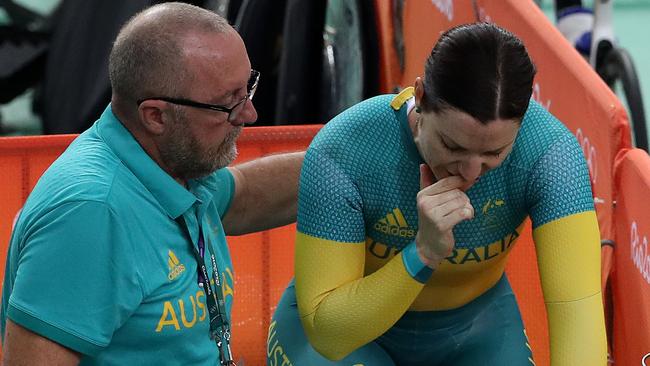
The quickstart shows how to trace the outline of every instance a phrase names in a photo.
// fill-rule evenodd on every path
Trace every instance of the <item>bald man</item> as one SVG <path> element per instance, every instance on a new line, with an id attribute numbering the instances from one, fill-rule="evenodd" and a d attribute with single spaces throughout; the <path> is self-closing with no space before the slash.
<path id="1" fill-rule="evenodd" d="M 167 3 L 149 8 L 133 17 L 119 32 L 110 56 L 109 69 L 113 93 L 111 103 L 92 127 L 80 135 L 42 177 L 25 203 L 13 233 L 6 264 L 1 313 L 4 365 L 135 365 L 207 365 L 228 364 L 233 359 L 228 346 L 230 314 L 234 284 L 232 266 L 224 235 L 237 235 L 294 222 L 296 214 L 297 180 L 304 153 L 276 155 L 235 167 L 226 167 L 236 157 L 236 141 L 244 125 L 255 122 L 257 114 L 252 102 L 260 75 L 252 69 L 242 40 L 226 20 L 211 12 L 187 4 Z"/>

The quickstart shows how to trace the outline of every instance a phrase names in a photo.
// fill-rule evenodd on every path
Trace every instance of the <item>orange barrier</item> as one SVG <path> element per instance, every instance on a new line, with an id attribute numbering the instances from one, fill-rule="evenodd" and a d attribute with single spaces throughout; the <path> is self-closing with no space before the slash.
<path id="1" fill-rule="evenodd" d="M 641 149 L 622 150 L 617 158 L 615 169 L 615 179 L 617 190 L 616 198 L 617 202 L 614 212 L 616 220 L 616 240 L 614 269 L 611 275 L 611 286 L 613 294 L 613 352 L 615 363 L 622 365 L 650 365 L 650 250 L 647 245 L 650 234 L 650 217 L 647 212 L 650 205 L 650 156 Z M 641 362 L 646 356 L 646 363 Z"/>
<path id="2" fill-rule="evenodd" d="M 613 215 L 613 169 L 615 156 L 620 149 L 630 147 L 630 132 L 624 107 L 588 64 L 561 35 L 532 1 L 512 0 L 441 0 L 405 2 L 401 22 L 403 28 L 404 60 L 402 69 L 396 46 L 396 27 L 391 2 L 375 0 L 380 43 L 380 85 L 384 93 L 412 85 L 416 77 L 423 75 L 423 66 L 435 42 L 443 31 L 457 25 L 477 21 L 493 22 L 511 31 L 523 40 L 538 69 L 534 87 L 533 97 L 567 125 L 581 143 L 589 167 L 602 240 L 614 240 Z M 511 255 L 507 269 L 508 274 L 518 298 L 531 341 L 537 365 L 549 365 L 548 334 L 534 246 L 528 225 Z"/>
<path id="3" fill-rule="evenodd" d="M 266 337 L 270 318 L 283 291 L 293 274 L 293 250 L 295 226 L 291 225 L 273 230 L 237 237 L 229 237 L 228 241 L 232 254 L 235 279 L 233 314 L 233 351 L 238 361 L 243 361 L 248 365 L 263 365 L 266 361 Z M 13 219 L 41 175 L 47 168 L 65 149 L 76 136 L 71 135 L 45 136 L 0 138 L 0 203 L 0 266 L 3 274 Z M 305 150 L 321 125 L 308 126 L 257 127 L 245 129 L 238 142 L 239 156 L 236 162 L 241 162 L 261 156 L 284 151 Z"/>
<path id="4" fill-rule="evenodd" d="M 267 334 L 271 317 L 282 294 L 294 272 L 294 256 L 295 224 L 280 228 L 238 237 L 228 237 L 228 243 L 231 250 L 235 277 L 233 312 L 233 351 L 236 357 L 249 365 L 266 365 Z M 313 126 L 248 127 L 238 141 L 239 156 L 235 163 L 278 152 L 302 150 L 307 148 L 313 137 L 322 126 Z"/>

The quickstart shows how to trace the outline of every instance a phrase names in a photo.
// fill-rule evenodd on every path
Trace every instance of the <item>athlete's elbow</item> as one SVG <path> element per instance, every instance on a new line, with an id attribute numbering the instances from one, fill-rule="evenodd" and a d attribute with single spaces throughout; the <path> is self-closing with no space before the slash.
<path id="1" fill-rule="evenodd" d="M 347 347 L 342 347 L 336 344 L 332 344 L 331 342 L 323 342 L 316 340 L 314 341 L 310 340 L 312 347 L 321 355 L 327 359 L 331 361 L 339 361 L 349 355 L 353 351 L 346 348 Z"/>
<path id="2" fill-rule="evenodd" d="M 349 353 L 337 352 L 330 352 L 326 353 L 321 353 L 324 357 L 331 361 L 339 361 L 343 359 L 347 356 L 349 355 Z"/>
<path id="3" fill-rule="evenodd" d="M 345 344 L 341 344 L 340 339 L 341 337 L 336 338 L 325 336 L 323 331 L 319 331 L 312 325 L 303 324 L 307 338 L 307 339 L 313 348 L 321 355 L 331 361 L 338 361 L 344 358 L 351 353 L 355 349 L 352 349 Z"/>

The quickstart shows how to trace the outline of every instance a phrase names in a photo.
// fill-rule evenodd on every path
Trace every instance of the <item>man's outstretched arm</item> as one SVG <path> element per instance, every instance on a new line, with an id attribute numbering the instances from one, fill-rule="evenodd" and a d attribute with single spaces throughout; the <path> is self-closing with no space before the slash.
<path id="1" fill-rule="evenodd" d="M 224 229 L 227 235 L 239 235 L 285 225 L 296 221 L 298 188 L 300 171 L 304 157 L 304 152 L 294 152 L 263 157 L 232 167 L 228 168 L 232 174 L 235 182 L 235 191 L 230 208 L 223 219 Z"/>

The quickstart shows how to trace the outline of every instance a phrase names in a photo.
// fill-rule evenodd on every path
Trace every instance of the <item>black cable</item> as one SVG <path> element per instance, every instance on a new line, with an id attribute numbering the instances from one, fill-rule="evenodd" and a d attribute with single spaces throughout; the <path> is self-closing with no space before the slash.
<path id="1" fill-rule="evenodd" d="M 555 6 L 556 12 L 559 12 L 567 8 L 572 7 L 582 7 L 582 0 L 555 0 Z"/>
<path id="2" fill-rule="evenodd" d="M 634 64 L 630 55 L 625 49 L 617 47 L 613 47 L 605 54 L 602 64 L 597 67 L 597 72 L 608 85 L 613 88 L 616 82 L 621 81 L 625 97 L 630 114 L 630 120 L 634 135 L 636 147 L 648 151 L 648 146 L 646 122 L 642 96 L 638 78 Z"/>

